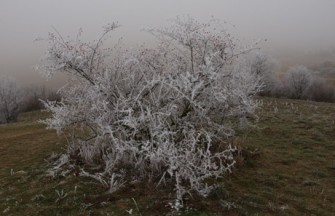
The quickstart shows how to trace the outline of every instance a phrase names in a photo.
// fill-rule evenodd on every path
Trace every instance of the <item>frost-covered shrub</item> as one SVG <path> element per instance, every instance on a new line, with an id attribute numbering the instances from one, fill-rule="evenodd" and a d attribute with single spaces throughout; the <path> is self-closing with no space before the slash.
<path id="1" fill-rule="evenodd" d="M 303 99 L 306 95 L 307 91 L 312 83 L 312 74 L 310 70 L 304 66 L 300 65 L 292 67 L 287 71 L 287 73 L 285 79 L 286 84 L 288 93 L 287 94 L 290 98 L 299 99 Z"/>
<path id="2" fill-rule="evenodd" d="M 263 53 L 258 50 L 256 50 L 256 51 L 249 52 L 247 56 L 247 60 L 249 63 L 251 68 L 251 72 L 256 74 L 256 75 L 260 77 L 263 84 L 263 88 L 261 92 L 260 91 L 260 95 L 273 96 L 275 93 L 277 87 L 278 79 L 277 74 L 279 66 L 279 63 L 272 57 Z"/>
<path id="3" fill-rule="evenodd" d="M 254 112 L 259 104 L 252 97 L 261 90 L 260 77 L 253 73 L 243 55 L 247 51 L 238 48 L 231 36 L 219 28 L 216 22 L 202 24 L 191 18 L 181 19 L 177 18 L 171 27 L 149 30 L 160 42 L 154 49 L 141 46 L 138 50 L 128 51 L 117 45 L 112 49 L 106 49 L 102 46 L 105 35 L 116 28 L 115 24 L 108 26 L 100 39 L 91 43 L 83 43 L 79 39 L 66 41 L 59 35 L 49 34 L 50 47 L 40 69 L 49 75 L 59 72 L 71 74 L 71 79 L 60 91 L 64 100 L 60 102 L 45 102 L 47 109 L 53 113 L 53 117 L 44 121 L 50 128 L 56 129 L 59 133 L 70 128 L 74 131 L 67 154 L 68 162 L 80 167 L 83 175 L 91 176 L 109 187 L 111 192 L 130 181 L 135 180 L 154 182 L 158 185 L 167 183 L 175 185 L 177 199 L 181 201 L 184 194 L 194 192 L 206 197 L 215 185 L 206 185 L 207 178 L 220 178 L 225 172 L 230 172 L 235 162 L 233 154 L 237 149 L 228 142 L 235 134 L 235 129 L 247 123 L 246 117 Z"/>

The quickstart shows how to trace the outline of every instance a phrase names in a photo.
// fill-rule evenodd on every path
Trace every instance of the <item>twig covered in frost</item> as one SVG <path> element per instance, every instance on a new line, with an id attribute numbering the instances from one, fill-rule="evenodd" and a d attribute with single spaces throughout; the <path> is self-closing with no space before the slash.
<path id="1" fill-rule="evenodd" d="M 118 178 L 117 175 L 114 173 L 113 173 L 110 180 L 110 186 L 108 191 L 109 193 L 113 193 L 118 190 L 122 187 L 124 186 L 125 182 L 120 176 L 118 181 L 117 178 Z"/>
<path id="2" fill-rule="evenodd" d="M 65 191 L 64 190 L 58 191 L 60 190 L 55 190 L 56 193 L 58 197 L 57 198 L 55 202 L 56 203 L 63 199 L 67 197 L 68 194 L 63 192 Z"/>
<path id="3" fill-rule="evenodd" d="M 39 200 L 47 198 L 42 194 L 39 194 L 35 195 L 32 199 L 31 197 L 31 201 L 36 202 L 34 201 L 39 201 Z"/>

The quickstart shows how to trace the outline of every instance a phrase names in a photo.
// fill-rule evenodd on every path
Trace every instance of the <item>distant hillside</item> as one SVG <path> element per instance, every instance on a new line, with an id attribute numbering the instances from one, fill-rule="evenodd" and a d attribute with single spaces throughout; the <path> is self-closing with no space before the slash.
<path id="1" fill-rule="evenodd" d="M 310 69 L 315 70 L 313 71 L 317 71 L 323 74 L 334 74 L 335 72 L 335 62 L 327 61 L 324 62 L 318 65 L 311 66 Z"/>
<path id="2" fill-rule="evenodd" d="M 282 71 L 285 71 L 292 66 L 297 65 L 304 65 L 312 69 L 315 67 L 318 68 L 329 67 L 329 66 L 333 68 L 335 67 L 335 47 L 334 49 L 330 49 L 325 51 L 318 51 L 310 52 L 294 50 L 278 50 L 274 51 L 274 57 L 278 59 L 281 63 Z"/>
<path id="3" fill-rule="evenodd" d="M 322 77 L 328 79 L 335 80 L 335 62 L 330 61 L 326 61 L 322 63 L 317 65 L 311 66 L 309 68 L 314 71 L 315 71 Z"/>

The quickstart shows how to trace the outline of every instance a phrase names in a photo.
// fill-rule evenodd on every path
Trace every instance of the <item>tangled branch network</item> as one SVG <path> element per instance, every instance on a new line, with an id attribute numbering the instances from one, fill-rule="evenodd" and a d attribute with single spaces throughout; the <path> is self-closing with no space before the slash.
<path id="1" fill-rule="evenodd" d="M 262 89 L 261 76 L 252 72 L 250 65 L 244 56 L 251 48 L 239 48 L 233 37 L 224 30 L 218 21 L 214 20 L 204 24 L 189 17 L 175 18 L 170 27 L 147 30 L 159 41 L 155 48 L 148 48 L 143 45 L 130 51 L 122 47 L 122 43 L 118 43 L 112 48 L 104 48 L 103 44 L 107 35 L 119 26 L 114 23 L 107 26 L 99 39 L 89 43 L 81 42 L 80 37 L 81 31 L 75 40 L 65 40 L 58 32 L 49 34 L 49 48 L 38 69 L 50 76 L 58 72 L 68 74 L 70 78 L 67 84 L 59 90 L 63 98 L 61 102 L 45 101 L 46 109 L 53 114 L 52 118 L 43 121 L 49 128 L 56 129 L 58 133 L 70 133 L 68 150 L 57 167 L 79 167 L 82 175 L 93 177 L 108 187 L 110 192 L 114 192 L 121 187 L 134 181 L 154 182 L 158 186 L 162 184 L 174 185 L 177 201 L 182 202 L 184 194 L 193 193 L 206 197 L 215 186 L 206 184 L 207 179 L 220 177 L 227 172 L 231 172 L 235 162 L 233 154 L 237 149 L 229 142 L 235 135 L 236 128 L 242 128 L 248 123 L 247 117 L 254 113 L 259 104 L 253 97 Z"/>

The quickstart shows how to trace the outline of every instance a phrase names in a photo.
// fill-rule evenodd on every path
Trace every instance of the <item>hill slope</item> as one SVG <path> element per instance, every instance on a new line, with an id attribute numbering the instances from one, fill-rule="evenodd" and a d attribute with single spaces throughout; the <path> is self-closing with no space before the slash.
<path id="1" fill-rule="evenodd" d="M 280 99 L 263 98 L 263 107 L 259 112 L 259 121 L 257 128 L 253 128 L 237 138 L 234 142 L 243 149 L 239 158 L 239 164 L 234 173 L 221 180 L 222 185 L 205 200 L 194 197 L 186 200 L 184 210 L 180 215 L 318 215 L 332 215 L 335 211 L 335 104 L 321 103 Z M 45 159 L 53 152 L 60 152 L 64 146 L 65 140 L 57 137 L 54 131 L 44 129 L 44 126 L 36 122 L 38 118 L 46 116 L 42 113 L 35 112 L 22 114 L 18 123 L 0 126 L 0 215 L 107 215 L 126 215 L 128 210 L 132 210 L 132 215 L 162 215 L 167 214 L 174 215 L 168 204 L 173 197 L 168 186 L 164 188 L 157 189 L 149 185 L 134 184 L 131 188 L 127 188 L 114 194 L 105 194 L 106 189 L 96 182 L 84 177 L 72 175 L 47 175 L 48 163 Z"/>

